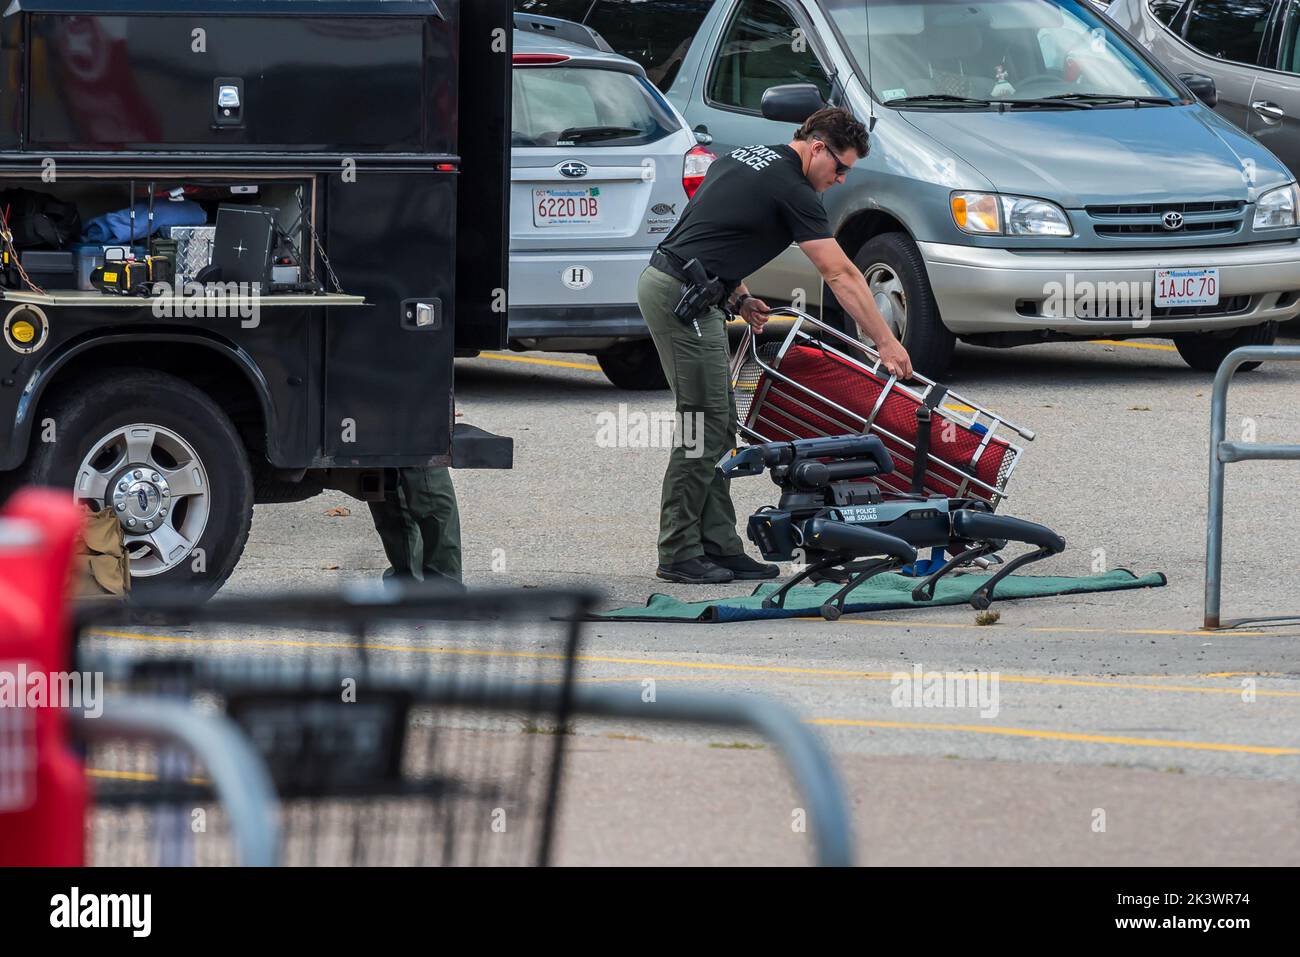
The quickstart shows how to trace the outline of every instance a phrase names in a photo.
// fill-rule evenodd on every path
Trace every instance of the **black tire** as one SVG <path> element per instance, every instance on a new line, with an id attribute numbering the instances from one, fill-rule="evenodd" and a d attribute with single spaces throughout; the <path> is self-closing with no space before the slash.
<path id="1" fill-rule="evenodd" d="M 891 232 L 878 235 L 867 241 L 854 258 L 854 262 L 870 283 L 874 273 L 890 270 L 901 284 L 905 309 L 905 318 L 901 340 L 911 359 L 915 370 L 933 379 L 941 379 L 947 372 L 954 352 L 956 336 L 944 326 L 919 249 L 909 236 L 902 232 Z M 852 318 L 844 314 L 844 330 L 853 336 L 860 332 Z M 893 322 L 896 334 L 898 322 Z"/>
<path id="2" fill-rule="evenodd" d="M 638 391 L 663 390 L 669 387 L 656 349 L 652 340 L 645 340 L 618 344 L 597 354 L 597 360 L 603 372 L 612 384 L 621 389 Z"/>
<path id="3" fill-rule="evenodd" d="M 128 547 L 142 572 L 157 567 L 156 573 L 144 577 L 133 571 L 132 592 L 185 588 L 199 599 L 210 597 L 232 573 L 246 542 L 252 517 L 253 479 L 243 444 L 229 417 L 206 394 L 177 377 L 151 370 L 126 368 L 96 373 L 61 387 L 42 401 L 38 422 L 50 419 L 55 431 L 52 443 L 35 436 L 23 474 L 27 483 L 71 490 L 85 457 L 116 430 L 138 423 L 166 430 L 189 445 L 206 475 L 206 495 L 168 497 L 172 505 L 160 523 L 199 530 L 192 539 L 166 539 L 173 547 L 168 559 L 141 543 Z M 157 443 L 150 449 L 151 462 L 182 462 Z M 128 463 L 124 458 L 119 465 L 100 466 L 105 474 L 119 475 Z M 110 482 L 105 496 L 119 487 Z M 154 496 L 144 493 L 141 507 Z M 128 495 L 133 504 L 137 491 Z"/>
<path id="4" fill-rule="evenodd" d="M 1225 357 L 1236 348 L 1254 345 L 1272 345 L 1276 339 L 1278 327 L 1277 322 L 1267 322 L 1260 325 L 1236 329 L 1221 333 L 1190 334 L 1175 338 L 1174 343 L 1181 357 L 1192 368 L 1199 371 L 1213 373 L 1217 371 Z M 1239 367 L 1239 371 L 1249 371 L 1258 367 L 1260 362 L 1246 362 Z"/>

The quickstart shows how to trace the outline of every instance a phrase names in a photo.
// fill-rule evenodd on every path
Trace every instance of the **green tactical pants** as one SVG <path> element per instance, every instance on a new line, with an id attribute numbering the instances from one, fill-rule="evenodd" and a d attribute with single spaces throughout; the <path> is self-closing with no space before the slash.
<path id="1" fill-rule="evenodd" d="M 383 578 L 437 579 L 442 576 L 459 583 L 462 578 L 460 527 L 457 501 L 448 468 L 398 468 L 396 487 L 380 501 L 367 503 L 390 565 Z"/>
<path id="2" fill-rule="evenodd" d="M 729 347 L 724 313 L 712 308 L 698 319 L 699 337 L 693 326 L 681 324 L 672 311 L 681 295 L 681 282 L 653 267 L 647 267 L 638 281 L 638 301 L 674 396 L 680 431 L 672 449 L 662 487 L 658 551 L 660 564 L 672 564 L 710 553 L 723 556 L 740 555 L 745 549 L 736 531 L 736 518 L 728 481 L 718 476 L 714 466 L 735 444 L 736 410 L 729 379 Z"/>

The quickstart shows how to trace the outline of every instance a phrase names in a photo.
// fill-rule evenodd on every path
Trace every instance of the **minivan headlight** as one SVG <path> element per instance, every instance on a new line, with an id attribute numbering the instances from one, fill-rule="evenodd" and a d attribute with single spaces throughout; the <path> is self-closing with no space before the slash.
<path id="1" fill-rule="evenodd" d="M 1300 193 L 1295 182 L 1285 186 L 1269 190 L 1258 197 L 1256 203 L 1253 228 L 1258 230 L 1297 226 L 1297 210 L 1300 205 Z"/>
<path id="2" fill-rule="evenodd" d="M 990 193 L 954 192 L 949 200 L 954 223 L 965 232 L 984 235 L 999 234 L 1018 236 L 1025 235 L 1072 236 L 1072 228 L 1068 217 L 1062 208 L 1048 201 L 1034 198 Z"/>

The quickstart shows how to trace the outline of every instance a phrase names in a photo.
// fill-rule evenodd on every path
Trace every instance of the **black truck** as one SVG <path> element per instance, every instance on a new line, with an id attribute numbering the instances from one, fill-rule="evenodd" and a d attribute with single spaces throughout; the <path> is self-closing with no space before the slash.
<path id="1" fill-rule="evenodd" d="M 94 509 L 114 508 L 124 528 L 135 588 L 163 583 L 213 591 L 231 574 L 246 541 L 254 503 L 299 501 L 332 487 L 366 500 L 381 495 L 394 467 L 510 468 L 512 441 L 454 421 L 453 357 L 505 346 L 511 41 L 511 0 L 10 0 L 0 20 L 0 436 L 0 495 L 24 483 L 64 487 Z"/>

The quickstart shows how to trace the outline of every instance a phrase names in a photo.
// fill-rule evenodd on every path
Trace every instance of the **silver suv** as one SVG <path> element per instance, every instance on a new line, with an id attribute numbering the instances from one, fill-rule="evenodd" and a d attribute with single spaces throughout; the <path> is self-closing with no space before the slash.
<path id="1" fill-rule="evenodd" d="M 636 303 L 636 282 L 656 245 L 672 227 L 714 155 L 700 147 L 679 113 L 647 79 L 644 68 L 610 51 L 599 35 L 578 25 L 543 17 L 517 17 L 514 45 L 510 243 L 509 339 L 512 349 L 594 353 L 610 382 L 627 389 L 667 388 L 657 355 Z"/>

